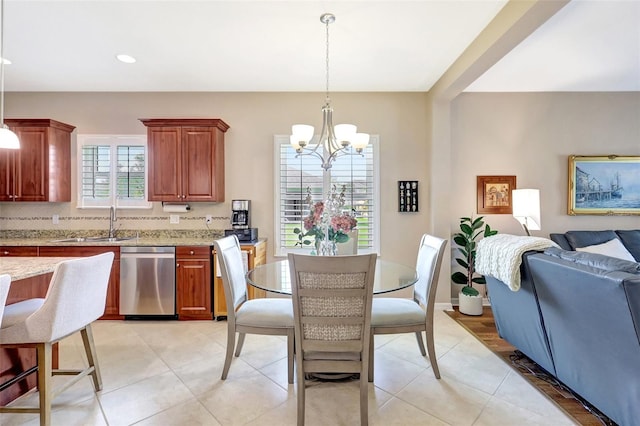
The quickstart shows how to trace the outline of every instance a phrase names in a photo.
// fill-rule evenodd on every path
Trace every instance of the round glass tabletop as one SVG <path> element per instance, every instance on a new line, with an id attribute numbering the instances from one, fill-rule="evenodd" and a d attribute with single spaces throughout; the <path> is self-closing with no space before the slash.
<path id="1" fill-rule="evenodd" d="M 288 260 L 282 260 L 257 266 L 256 268 L 247 272 L 246 277 L 250 285 L 263 290 L 283 294 L 292 294 Z M 415 268 L 393 262 L 378 259 L 376 263 L 376 269 L 374 281 L 374 294 L 380 294 L 398 290 L 411 286 L 417 281 L 417 273 Z"/>

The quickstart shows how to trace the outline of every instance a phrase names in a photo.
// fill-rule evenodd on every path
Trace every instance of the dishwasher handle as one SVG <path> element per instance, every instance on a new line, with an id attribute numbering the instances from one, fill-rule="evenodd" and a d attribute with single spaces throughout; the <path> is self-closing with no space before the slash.
<path id="1" fill-rule="evenodd" d="M 121 259 L 126 258 L 133 258 L 137 259 L 144 258 L 149 258 L 158 259 L 171 258 L 171 259 L 175 258 L 175 254 L 171 253 L 121 253 L 120 257 Z"/>

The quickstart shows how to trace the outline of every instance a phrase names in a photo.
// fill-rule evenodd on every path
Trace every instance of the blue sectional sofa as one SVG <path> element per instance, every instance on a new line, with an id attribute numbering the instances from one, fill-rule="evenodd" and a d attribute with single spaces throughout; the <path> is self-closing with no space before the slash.
<path id="1" fill-rule="evenodd" d="M 562 234 L 551 234 L 552 239 L 562 248 L 553 247 L 541 252 L 528 251 L 522 257 L 520 290 L 515 292 L 496 278 L 487 276 L 487 288 L 498 331 L 502 337 L 619 425 L 640 425 L 640 262 L 640 230 L 627 231 L 573 231 Z M 618 237 L 636 262 L 572 249 L 602 244 Z"/>

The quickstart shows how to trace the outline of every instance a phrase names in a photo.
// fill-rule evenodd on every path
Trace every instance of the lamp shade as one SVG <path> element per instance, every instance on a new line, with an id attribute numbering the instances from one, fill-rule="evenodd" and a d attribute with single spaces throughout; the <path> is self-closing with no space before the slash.
<path id="1" fill-rule="evenodd" d="M 353 143 L 353 147 L 357 150 L 363 150 L 369 143 L 370 135 L 366 133 L 356 133 L 354 142 Z"/>
<path id="2" fill-rule="evenodd" d="M 19 149 L 20 145 L 18 137 L 14 132 L 7 128 L 0 127 L 0 148 L 9 149 Z"/>
<path id="3" fill-rule="evenodd" d="M 297 140 L 298 144 L 301 142 L 306 145 L 313 137 L 314 133 L 314 127 L 310 125 L 301 124 L 297 124 L 292 126 L 292 136 Z"/>
<path id="4" fill-rule="evenodd" d="M 339 124 L 334 127 L 335 134 L 337 141 L 341 144 L 347 143 L 351 143 L 354 141 L 357 130 L 357 126 L 350 124 Z"/>
<path id="5" fill-rule="evenodd" d="M 512 215 L 522 224 L 531 230 L 541 230 L 540 207 L 540 193 L 538 189 L 516 189 L 512 191 L 513 210 Z"/>

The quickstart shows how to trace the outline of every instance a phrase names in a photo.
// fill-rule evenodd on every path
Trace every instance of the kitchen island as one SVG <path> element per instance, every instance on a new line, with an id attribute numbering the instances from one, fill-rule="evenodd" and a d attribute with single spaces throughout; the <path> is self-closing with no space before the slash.
<path id="1" fill-rule="evenodd" d="M 50 273 L 54 271 L 56 265 L 62 261 L 70 259 L 69 257 L 50 257 L 46 258 L 40 257 L 0 257 L 0 274 L 6 274 L 10 275 L 13 283 L 18 281 L 37 276 Z M 12 290 L 14 286 L 12 283 Z"/>

